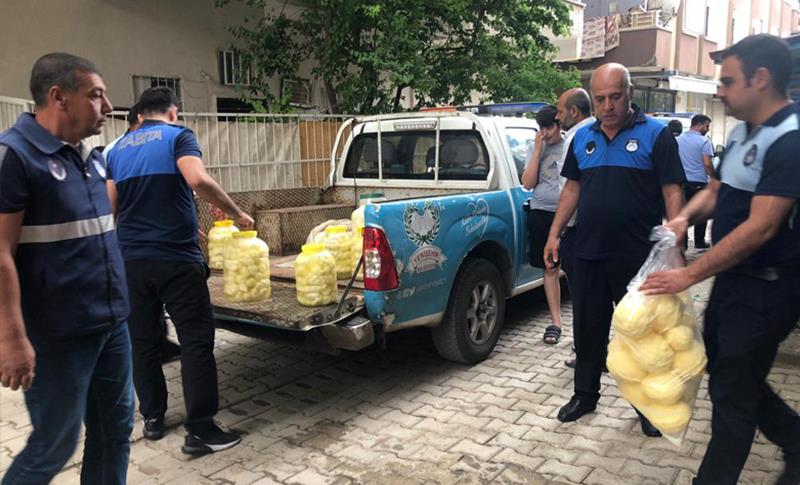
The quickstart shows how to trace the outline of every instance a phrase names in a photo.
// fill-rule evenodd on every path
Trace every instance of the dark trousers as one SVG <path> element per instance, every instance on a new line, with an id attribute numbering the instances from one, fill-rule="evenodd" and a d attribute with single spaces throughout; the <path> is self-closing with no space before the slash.
<path id="1" fill-rule="evenodd" d="M 709 391 L 712 402 L 712 436 L 694 483 L 701 484 L 736 484 L 746 460 L 757 428 L 770 440 L 782 448 L 786 459 L 796 465 L 800 464 L 800 418 L 767 384 L 766 379 L 776 355 L 779 343 L 786 337 L 800 317 L 800 274 L 783 275 L 776 281 L 767 281 L 739 274 L 723 273 L 716 278 L 705 317 L 704 338 L 708 356 Z"/>
<path id="2" fill-rule="evenodd" d="M 626 293 L 628 284 L 638 271 L 644 261 L 612 260 L 587 260 L 576 257 L 573 262 L 570 288 L 572 292 L 574 317 L 573 328 L 576 351 L 576 364 L 574 378 L 575 395 L 583 399 L 596 402 L 599 398 L 600 381 L 602 365 L 606 358 L 608 339 L 614 306 Z"/>
<path id="3" fill-rule="evenodd" d="M 132 261 L 126 263 L 131 309 L 129 321 L 133 353 L 133 375 L 135 388 L 140 401 L 140 412 L 145 419 L 162 418 L 167 410 L 167 387 L 162 369 L 161 348 L 164 337 L 164 328 L 161 319 L 162 309 L 164 305 L 174 324 L 181 348 L 181 376 L 187 415 L 185 425 L 190 431 L 207 425 L 218 410 L 218 388 L 216 362 L 213 353 L 214 337 L 215 333 L 210 298 L 206 281 L 209 274 L 205 263 L 164 262 L 156 261 Z"/>
<path id="4" fill-rule="evenodd" d="M 685 201 L 688 203 L 690 199 L 705 188 L 707 184 L 706 183 L 692 182 L 688 182 L 684 184 Z M 705 243 L 707 223 L 705 222 L 699 223 L 694 225 L 694 237 L 695 245 L 701 245 Z M 684 243 L 685 247 L 688 247 L 688 236 Z"/>
<path id="5" fill-rule="evenodd" d="M 561 269 L 566 273 L 568 284 L 571 284 L 570 280 L 572 276 L 575 256 L 574 251 L 576 232 L 576 228 L 574 227 L 568 227 L 562 236 L 559 247 L 559 256 Z"/>
<path id="6" fill-rule="evenodd" d="M 131 382 L 131 349 L 127 326 L 121 323 L 113 329 L 102 333 L 66 339 L 44 339 L 31 336 L 31 343 L 36 353 L 35 366 L 36 374 L 31 387 L 25 394 L 26 405 L 31 420 L 32 430 L 25 447 L 14 459 L 2 480 L 2 485 L 45 484 L 50 482 L 72 455 L 78 443 L 82 421 L 86 429 L 81 470 L 81 485 L 124 485 L 126 481 L 130 449 L 130 435 L 133 428 L 134 398 Z"/>

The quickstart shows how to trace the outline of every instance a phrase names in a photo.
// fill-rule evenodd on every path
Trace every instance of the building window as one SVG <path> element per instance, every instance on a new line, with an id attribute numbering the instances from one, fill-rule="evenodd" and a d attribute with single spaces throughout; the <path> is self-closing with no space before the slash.
<path id="1" fill-rule="evenodd" d="M 182 110 L 182 94 L 180 78 L 158 77 L 134 75 L 132 78 L 134 100 L 138 101 L 142 93 L 147 89 L 154 87 L 163 86 L 172 89 L 175 93 L 179 103 L 178 107 Z"/>
<path id="2" fill-rule="evenodd" d="M 283 78 L 281 85 L 281 97 L 288 97 L 290 103 L 293 104 L 306 106 L 311 104 L 311 89 L 310 80 L 298 78 Z"/>
<path id="3" fill-rule="evenodd" d="M 239 51 L 233 50 L 224 50 L 219 52 L 218 59 L 219 64 L 220 80 L 221 84 L 230 86 L 237 85 L 250 85 L 253 75 L 252 67 L 246 68 L 243 56 Z"/>
<path id="4" fill-rule="evenodd" d="M 645 87 L 635 87 L 634 90 L 633 102 L 645 112 L 649 113 L 658 112 L 675 112 L 675 92 L 670 90 Z"/>

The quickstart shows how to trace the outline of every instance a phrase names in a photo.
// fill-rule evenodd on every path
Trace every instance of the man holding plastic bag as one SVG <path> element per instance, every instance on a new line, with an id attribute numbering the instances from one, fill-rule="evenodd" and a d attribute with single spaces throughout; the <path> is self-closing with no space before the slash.
<path id="1" fill-rule="evenodd" d="M 713 217 L 712 237 L 714 244 L 711 250 L 686 268 L 657 272 L 650 275 L 640 289 L 650 295 L 679 293 L 706 278 L 717 275 L 705 315 L 704 338 L 708 353 L 709 391 L 713 406 L 711 439 L 694 484 L 736 484 L 749 453 L 756 429 L 783 449 L 785 468 L 778 484 L 800 484 L 800 418 L 765 382 L 780 343 L 786 337 L 800 317 L 800 216 L 797 211 L 800 194 L 800 168 L 797 151 L 800 146 L 800 116 L 786 95 L 793 63 L 787 45 L 777 37 L 763 34 L 745 38 L 728 49 L 712 54 L 714 60 L 721 63 L 719 95 L 726 107 L 727 113 L 743 121 L 730 133 L 726 152 L 715 179 L 667 224 L 680 238 L 685 235 L 688 225 Z"/>
<path id="2" fill-rule="evenodd" d="M 623 397 L 648 419 L 671 443 L 679 444 L 688 427 L 697 394 L 706 366 L 706 354 L 690 295 L 685 291 L 679 294 L 646 295 L 638 290 L 648 275 L 654 272 L 683 267 L 684 263 L 675 232 L 659 225 L 652 231 L 651 240 L 656 241 L 646 261 L 628 286 L 628 292 L 616 306 L 612 321 L 614 336 L 608 347 L 607 365 L 618 386 Z"/>
<path id="3" fill-rule="evenodd" d="M 629 73 L 623 65 L 604 64 L 593 72 L 591 83 L 591 93 L 598 121 L 577 131 L 569 147 L 562 174 L 568 180 L 561 194 L 544 253 L 545 264 L 553 268 L 559 258 L 560 236 L 577 208 L 578 213 L 571 286 L 573 299 L 576 360 L 573 398 L 559 410 L 558 419 L 563 422 L 574 421 L 595 410 L 599 397 L 601 369 L 605 360 L 613 307 L 626 294 L 626 287 L 647 257 L 652 244 L 649 240 L 650 229 L 661 224 L 664 205 L 669 219 L 679 214 L 683 201 L 682 185 L 685 178 L 675 139 L 665 126 L 646 116 L 631 102 L 633 91 Z M 658 436 L 659 432 L 641 415 L 642 432 L 649 436 Z"/>

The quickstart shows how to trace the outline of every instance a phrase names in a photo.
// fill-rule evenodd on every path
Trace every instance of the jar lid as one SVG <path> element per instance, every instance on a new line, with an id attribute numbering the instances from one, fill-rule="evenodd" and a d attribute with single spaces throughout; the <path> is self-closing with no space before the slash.
<path id="1" fill-rule="evenodd" d="M 329 233 L 344 233 L 348 231 L 347 227 L 343 225 L 334 225 L 326 227 L 325 231 Z"/>
<path id="2" fill-rule="evenodd" d="M 221 220 L 219 221 L 214 221 L 214 223 L 213 223 L 215 227 L 229 227 L 233 226 L 234 221 L 232 220 Z"/>
<path id="3" fill-rule="evenodd" d="M 238 239 L 253 238 L 257 237 L 257 231 L 251 230 L 247 231 L 243 231 L 237 232 L 232 234 L 232 237 Z"/>
<path id="4" fill-rule="evenodd" d="M 303 244 L 301 248 L 302 252 L 307 253 L 317 253 L 325 249 L 325 248 L 324 244 L 318 243 L 311 243 L 307 244 Z"/>

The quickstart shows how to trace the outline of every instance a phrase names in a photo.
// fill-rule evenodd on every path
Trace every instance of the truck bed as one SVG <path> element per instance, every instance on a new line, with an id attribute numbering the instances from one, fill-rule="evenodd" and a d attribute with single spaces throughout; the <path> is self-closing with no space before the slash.
<path id="1" fill-rule="evenodd" d="M 359 311 L 363 306 L 360 284 L 351 288 L 339 314 L 335 314 L 338 302 L 327 306 L 315 307 L 303 306 L 297 301 L 293 267 L 293 262 L 296 255 L 271 260 L 271 296 L 266 302 L 246 303 L 232 302 L 224 298 L 222 272 L 214 271 L 208 280 L 208 284 L 215 317 L 219 319 L 230 320 L 286 330 L 305 331 L 321 326 L 333 323 L 348 317 Z M 347 282 L 339 280 L 339 298 L 341 298 Z"/>

